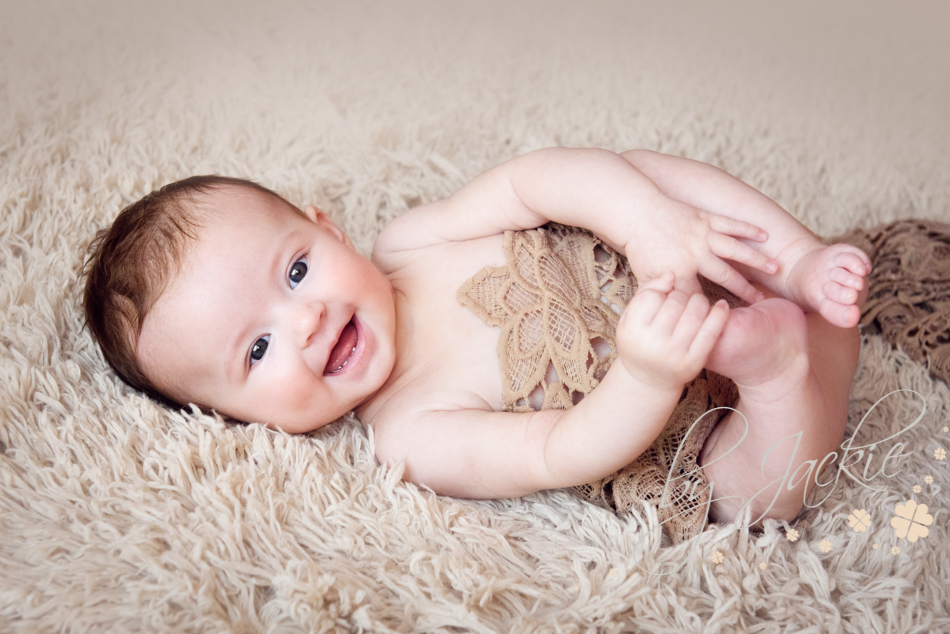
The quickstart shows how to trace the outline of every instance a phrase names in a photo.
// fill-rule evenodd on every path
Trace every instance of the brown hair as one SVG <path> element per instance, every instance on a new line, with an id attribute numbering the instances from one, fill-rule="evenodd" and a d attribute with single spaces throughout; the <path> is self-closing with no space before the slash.
<path id="1" fill-rule="evenodd" d="M 105 359 L 123 381 L 161 403 L 177 408 L 182 406 L 157 388 L 141 368 L 135 353 L 146 315 L 178 271 L 186 252 L 187 239 L 196 239 L 200 224 L 196 208 L 196 197 L 222 187 L 246 187 L 277 198 L 296 210 L 297 208 L 275 192 L 252 181 L 214 175 L 206 175 L 187 178 L 164 186 L 123 209 L 108 229 L 100 231 L 89 247 L 89 256 L 84 267 L 86 277 L 83 304 L 87 325 L 102 351 Z"/>

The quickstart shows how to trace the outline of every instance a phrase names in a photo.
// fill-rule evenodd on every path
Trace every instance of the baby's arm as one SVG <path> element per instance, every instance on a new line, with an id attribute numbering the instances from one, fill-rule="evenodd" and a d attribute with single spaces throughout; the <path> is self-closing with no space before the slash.
<path id="1" fill-rule="evenodd" d="M 476 410 L 434 411 L 383 426 L 376 439 L 377 456 L 382 460 L 392 459 L 406 463 L 404 478 L 429 487 L 442 494 L 473 498 L 515 497 L 539 490 L 582 484 L 597 480 L 625 466 L 646 450 L 659 434 L 680 397 L 683 385 L 702 369 L 728 318 L 728 308 L 724 301 L 711 308 L 704 296 L 674 291 L 672 273 L 642 286 L 621 317 L 617 332 L 618 358 L 597 388 L 570 410 L 546 410 L 526 415 Z"/>
<path id="2" fill-rule="evenodd" d="M 676 287 L 689 293 L 699 292 L 697 272 L 752 303 L 762 296 L 727 260 L 768 272 L 778 265 L 743 241 L 765 240 L 766 234 L 753 224 L 704 211 L 665 195 L 657 185 L 621 156 L 607 150 L 550 148 L 519 156 L 479 176 L 446 199 L 408 211 L 389 225 L 378 240 L 373 254 L 383 269 L 398 268 L 401 257 L 412 257 L 412 250 L 444 242 L 472 240 L 513 230 L 533 228 L 550 221 L 587 228 L 613 248 L 625 253 L 638 280 L 643 284 L 670 270 L 676 274 Z"/>
<path id="3" fill-rule="evenodd" d="M 621 155 L 658 186 L 665 195 L 700 209 L 752 223 L 768 231 L 768 240 L 753 245 L 757 250 L 779 263 L 775 274 L 744 267 L 740 263 L 737 267 L 742 274 L 763 284 L 779 295 L 791 299 L 807 310 L 818 312 L 835 325 L 846 327 L 855 326 L 860 316 L 859 308 L 866 285 L 865 276 L 871 272 L 871 262 L 867 255 L 855 247 L 843 244 L 827 247 L 810 231 L 768 197 L 729 174 L 709 164 L 645 150 L 632 150 Z"/>

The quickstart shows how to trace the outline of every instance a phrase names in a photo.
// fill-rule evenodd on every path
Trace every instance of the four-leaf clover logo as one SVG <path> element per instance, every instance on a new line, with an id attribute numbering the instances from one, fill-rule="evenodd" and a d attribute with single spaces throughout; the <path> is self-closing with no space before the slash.
<path id="1" fill-rule="evenodd" d="M 944 460 L 946 457 L 947 453 L 945 449 L 941 448 L 937 448 L 934 452 L 934 457 L 938 460 Z"/>
<path id="2" fill-rule="evenodd" d="M 722 552 L 721 551 L 717 551 L 711 556 L 711 560 L 718 565 L 719 564 L 724 560 L 724 556 Z"/>
<path id="3" fill-rule="evenodd" d="M 853 510 L 848 519 L 850 527 L 856 532 L 866 532 L 871 523 L 870 514 L 864 509 L 857 510 Z"/>
<path id="4" fill-rule="evenodd" d="M 927 513 L 928 507 L 924 504 L 919 504 L 912 499 L 908 499 L 905 503 L 896 505 L 895 510 L 897 516 L 891 519 L 891 526 L 896 529 L 896 533 L 899 538 L 906 538 L 911 542 L 916 542 L 919 538 L 928 536 L 929 532 L 928 526 L 933 523 L 933 516 Z"/>
<path id="5" fill-rule="evenodd" d="M 786 534 L 788 541 L 795 542 L 799 538 L 800 534 L 796 529 L 789 529 Z"/>

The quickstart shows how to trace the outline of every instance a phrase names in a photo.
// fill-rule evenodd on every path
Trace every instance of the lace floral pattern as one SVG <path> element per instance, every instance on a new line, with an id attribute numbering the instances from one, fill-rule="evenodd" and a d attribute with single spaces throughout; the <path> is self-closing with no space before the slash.
<path id="1" fill-rule="evenodd" d="M 533 410 L 529 397 L 539 390 L 543 393 L 543 409 L 569 407 L 597 386 L 616 356 L 612 347 L 606 355 L 600 357 L 591 342 L 597 339 L 612 343 L 620 312 L 633 295 L 635 287 L 625 261 L 593 237 L 555 225 L 546 229 L 506 233 L 504 248 L 509 266 L 498 268 L 487 267 L 465 283 L 456 297 L 488 324 L 502 328 L 498 350 L 504 384 L 503 401 L 509 411 L 524 412 Z"/>
<path id="2" fill-rule="evenodd" d="M 503 385 L 503 402 L 507 411 L 524 412 L 542 409 L 572 407 L 597 386 L 617 356 L 614 336 L 619 315 L 637 289 L 627 261 L 589 232 L 559 225 L 548 225 L 539 229 L 505 233 L 506 267 L 486 267 L 460 287 L 456 298 L 486 323 L 500 328 L 498 353 Z M 665 530 L 675 543 L 699 533 L 705 526 L 709 496 L 708 483 L 696 461 L 705 439 L 724 411 L 707 411 L 733 404 L 738 396 L 734 384 L 726 378 L 704 371 L 688 386 L 665 428 L 650 448 L 624 469 L 597 482 L 575 488 L 590 501 L 623 514 L 642 502 L 654 505 Z M 739 301 L 718 287 L 704 284 L 704 290 L 714 299 L 725 296 L 734 306 Z"/>

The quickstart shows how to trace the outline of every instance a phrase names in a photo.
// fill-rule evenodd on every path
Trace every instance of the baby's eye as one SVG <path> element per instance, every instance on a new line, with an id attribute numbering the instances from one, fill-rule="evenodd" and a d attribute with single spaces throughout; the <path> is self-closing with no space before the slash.
<path id="1" fill-rule="evenodd" d="M 291 268 L 288 277 L 290 282 L 290 286 L 292 289 L 296 287 L 296 285 L 300 283 L 307 273 L 308 267 L 305 261 L 301 259 L 295 262 Z"/>
<path id="2" fill-rule="evenodd" d="M 250 361 L 252 365 L 261 360 L 265 353 L 269 344 L 269 335 L 256 340 L 252 346 L 250 352 Z"/>

